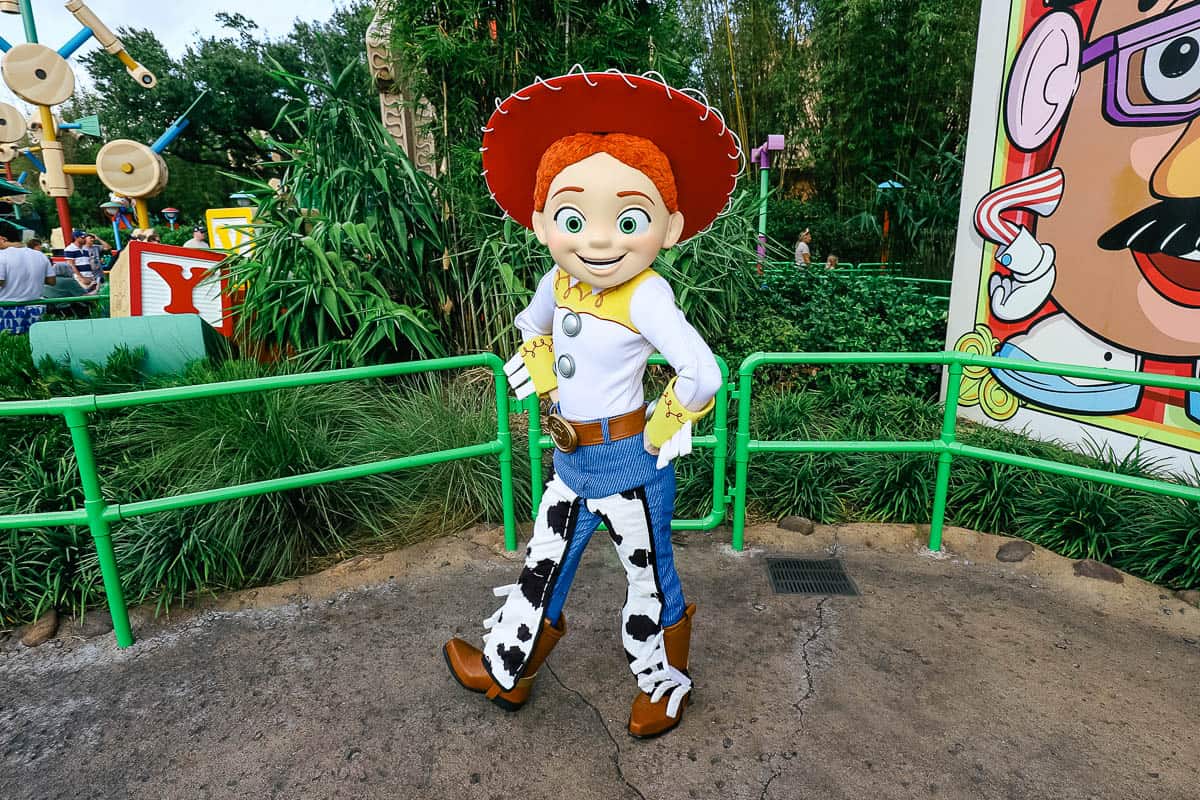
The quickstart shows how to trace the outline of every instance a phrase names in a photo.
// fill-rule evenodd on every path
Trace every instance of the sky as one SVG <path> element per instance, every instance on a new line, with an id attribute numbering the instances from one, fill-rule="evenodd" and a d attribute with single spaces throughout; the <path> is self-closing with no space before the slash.
<path id="1" fill-rule="evenodd" d="M 219 11 L 237 12 L 258 23 L 266 38 L 279 38 L 290 30 L 295 20 L 322 21 L 329 17 L 334 8 L 345 4 L 328 0 L 257 0 L 239 3 L 231 0 L 88 0 L 87 4 L 114 33 L 121 27 L 150 28 L 173 56 L 179 56 L 198 35 L 211 36 L 221 31 L 215 16 Z M 32 0 L 39 42 L 57 50 L 82 27 L 65 8 L 62 0 Z M 23 23 L 19 15 L 0 14 L 0 35 L 14 45 L 25 41 Z M 94 38 L 70 60 L 76 67 L 76 81 L 86 85 L 86 73 L 78 64 L 78 56 L 98 48 Z M 0 101 L 26 108 L 27 104 L 16 100 L 7 87 L 0 84 Z"/>

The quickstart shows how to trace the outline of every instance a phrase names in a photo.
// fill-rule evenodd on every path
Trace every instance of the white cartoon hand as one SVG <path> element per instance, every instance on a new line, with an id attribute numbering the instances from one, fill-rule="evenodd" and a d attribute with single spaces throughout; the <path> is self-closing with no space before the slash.
<path id="1" fill-rule="evenodd" d="M 1033 314 L 1049 299 L 1055 282 L 1055 250 L 1051 245 L 1039 243 L 1026 229 L 1021 228 L 1019 234 L 1011 244 L 1001 249 L 997 255 L 997 260 L 1010 271 L 1011 275 L 994 274 L 990 277 L 988 290 L 993 314 L 998 318 L 1005 321 L 1021 320 Z"/>
<path id="2" fill-rule="evenodd" d="M 1049 271 L 1032 281 L 1021 281 L 1018 276 L 1004 276 L 993 273 L 989 281 L 989 293 L 992 311 L 997 318 L 1006 321 L 1014 321 L 1026 318 L 1041 308 L 1050 296 L 1055 282 L 1055 272 L 1052 267 Z"/>
<path id="3" fill-rule="evenodd" d="M 521 355 L 519 353 L 505 363 L 504 370 L 510 385 L 514 390 L 518 400 L 524 399 L 535 392 L 534 383 Z"/>
<path id="4" fill-rule="evenodd" d="M 662 469 L 676 458 L 690 454 L 692 450 L 692 424 L 689 420 L 657 450 L 657 460 L 656 465 L 658 469 Z M 647 441 L 646 448 L 652 455 L 656 452 Z"/>

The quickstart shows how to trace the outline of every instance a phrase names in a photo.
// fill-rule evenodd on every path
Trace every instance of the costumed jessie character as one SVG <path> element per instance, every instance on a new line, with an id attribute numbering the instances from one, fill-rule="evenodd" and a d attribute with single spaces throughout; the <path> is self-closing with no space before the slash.
<path id="1" fill-rule="evenodd" d="M 505 604 L 484 623 L 483 651 L 457 638 L 444 645 L 445 659 L 458 682 L 512 712 L 527 700 L 538 669 L 567 628 L 561 612 L 581 556 L 598 523 L 604 521 L 628 576 L 620 635 L 640 691 L 633 703 L 628 730 L 636 737 L 656 736 L 680 722 L 692 685 L 687 669 L 693 605 L 686 604 L 673 561 L 670 527 L 675 493 L 674 457 L 690 452 L 692 423 L 710 411 L 722 377 L 711 351 L 677 307 L 671 286 L 650 268 L 659 252 L 707 228 L 726 205 L 741 167 L 741 145 L 714 109 L 654 78 L 624 73 L 574 73 L 528 85 L 499 104 L 483 133 L 484 174 L 494 198 L 511 218 L 533 230 L 556 264 L 541 280 L 531 303 L 514 321 L 525 342 L 506 369 L 519 397 L 548 393 L 553 403 L 547 427 L 555 443 L 554 475 L 547 485 L 517 583 L 494 590 Z M 657 349 L 677 373 L 648 414 L 641 385 L 649 356 Z"/>

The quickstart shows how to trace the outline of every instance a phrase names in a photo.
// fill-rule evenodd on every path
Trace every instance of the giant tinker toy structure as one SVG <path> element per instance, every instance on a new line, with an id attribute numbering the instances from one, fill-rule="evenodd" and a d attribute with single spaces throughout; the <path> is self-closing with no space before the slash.
<path id="1" fill-rule="evenodd" d="M 106 143 L 98 152 L 95 164 L 66 164 L 58 131 L 63 128 L 54 117 L 53 108 L 74 96 L 76 78 L 68 60 L 93 36 L 106 51 L 119 59 L 137 85 L 150 90 L 158 83 L 155 75 L 131 56 L 111 29 L 81 0 L 67 0 L 64 6 L 84 27 L 57 50 L 39 43 L 31 0 L 0 0 L 0 13 L 21 15 L 27 42 L 14 46 L 0 37 L 0 76 L 13 93 L 37 108 L 28 126 L 18 108 L 0 102 L 0 163 L 8 163 L 21 152 L 15 146 L 27 133 L 40 142 L 40 159 L 30 150 L 25 151 L 41 172 L 41 189 L 55 199 L 62 231 L 68 236 L 72 228 L 68 198 L 74 193 L 73 175 L 95 175 L 111 192 L 134 201 L 140 227 L 151 225 L 146 200 L 161 193 L 168 182 L 168 168 L 161 154 L 187 125 L 186 114 L 178 119 L 151 146 L 123 138 Z"/>

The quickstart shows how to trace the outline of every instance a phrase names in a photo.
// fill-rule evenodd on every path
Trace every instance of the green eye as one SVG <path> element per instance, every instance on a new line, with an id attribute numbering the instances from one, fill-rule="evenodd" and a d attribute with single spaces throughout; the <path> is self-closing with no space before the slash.
<path id="1" fill-rule="evenodd" d="M 585 228 L 585 220 L 582 214 L 577 210 L 571 207 L 563 207 L 556 212 L 554 219 L 557 227 L 560 232 L 571 234 L 578 234 Z"/>
<path id="2" fill-rule="evenodd" d="M 617 220 L 617 225 L 618 229 L 622 234 L 629 235 L 634 235 L 643 233 L 648 229 L 650 222 L 650 217 L 643 209 L 637 208 L 630 208 L 620 214 Z"/>

